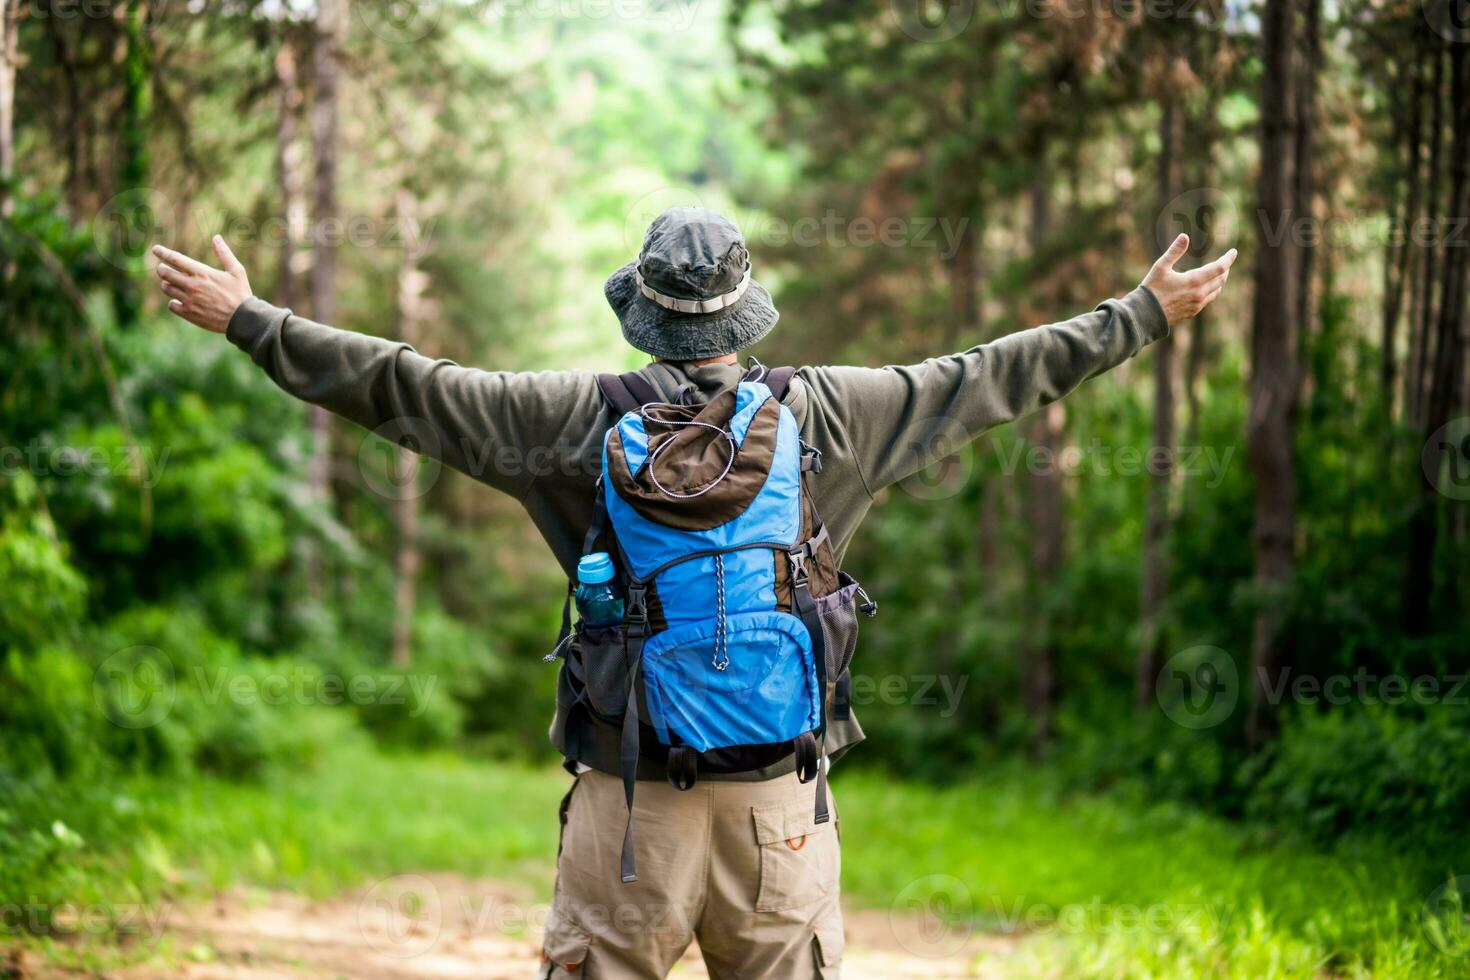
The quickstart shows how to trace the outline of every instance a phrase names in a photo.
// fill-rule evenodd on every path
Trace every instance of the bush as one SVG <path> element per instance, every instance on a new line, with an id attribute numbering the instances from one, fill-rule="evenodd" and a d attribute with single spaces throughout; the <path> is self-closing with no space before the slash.
<path id="1" fill-rule="evenodd" d="M 1248 765 L 1242 775 L 1251 786 L 1248 814 L 1325 842 L 1349 831 L 1362 831 L 1419 842 L 1462 835 L 1464 816 L 1470 809 L 1470 731 L 1447 711 L 1437 711 L 1423 718 L 1404 711 L 1365 708 L 1301 713 L 1287 718 L 1280 738 L 1269 755 Z"/>

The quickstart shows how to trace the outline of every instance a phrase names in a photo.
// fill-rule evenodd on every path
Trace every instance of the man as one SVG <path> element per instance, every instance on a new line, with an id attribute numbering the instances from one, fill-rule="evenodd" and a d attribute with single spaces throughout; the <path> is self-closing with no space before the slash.
<path id="1" fill-rule="evenodd" d="M 626 885 L 614 874 L 625 817 L 617 727 L 599 723 L 560 698 L 550 735 L 577 776 L 562 808 L 563 830 L 553 911 L 545 937 L 543 976 L 654 977 L 665 975 L 696 935 L 712 977 L 836 977 L 844 946 L 838 892 L 840 857 L 835 822 L 814 822 L 810 789 L 799 786 L 791 757 L 755 772 L 706 777 L 686 792 L 667 785 L 659 768 L 639 766 L 637 881 Z M 519 499 L 570 576 L 590 522 L 602 440 L 616 419 L 591 374 L 485 372 L 425 358 L 406 345 L 314 324 L 252 296 L 245 271 L 221 238 L 214 238 L 220 271 L 160 246 L 157 273 L 172 312 L 208 330 L 225 333 L 286 391 L 372 429 L 389 424 L 414 432 L 426 452 Z M 839 559 L 879 490 L 931 463 L 929 447 L 944 451 L 1066 394 L 1082 382 L 1121 363 L 1211 302 L 1225 285 L 1235 252 L 1192 272 L 1173 270 L 1189 243 L 1181 234 L 1134 291 L 1087 314 L 909 367 L 806 367 L 797 372 L 784 395 L 805 443 L 821 451 L 822 471 L 811 480 L 815 502 Z M 702 401 L 742 378 L 737 354 L 769 333 L 779 318 L 768 294 L 752 276 L 746 244 L 732 222 L 703 209 L 671 209 L 653 222 L 638 258 L 610 276 L 604 290 L 630 344 L 656 358 L 640 375 L 665 400 L 688 388 Z M 855 717 L 830 723 L 825 737 L 829 764 L 864 737 Z"/>

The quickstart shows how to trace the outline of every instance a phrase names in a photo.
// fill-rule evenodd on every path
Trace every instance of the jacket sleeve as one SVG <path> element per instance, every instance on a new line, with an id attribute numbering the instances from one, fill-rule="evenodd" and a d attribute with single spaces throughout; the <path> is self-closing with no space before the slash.
<path id="1" fill-rule="evenodd" d="M 933 358 L 916 365 L 878 368 L 819 367 L 803 370 L 802 379 L 815 388 L 816 397 L 841 423 L 869 495 L 956 451 L 988 429 L 1016 419 L 1066 395 L 1083 382 L 1122 363 L 1169 332 L 1162 306 L 1147 288 L 1140 286 L 1121 300 L 1107 300 L 1091 312 L 1065 321 L 1018 332 L 957 354 Z"/>
<path id="2" fill-rule="evenodd" d="M 600 406 L 593 375 L 579 372 L 495 372 L 464 368 L 452 362 L 421 356 L 409 345 L 322 325 L 252 297 L 236 310 L 227 327 L 227 338 L 251 357 L 279 387 L 295 397 L 323 407 L 396 443 L 414 445 L 419 451 L 518 498 L 524 497 L 538 476 L 560 472 L 559 467 L 581 464 L 571 459 Z"/>

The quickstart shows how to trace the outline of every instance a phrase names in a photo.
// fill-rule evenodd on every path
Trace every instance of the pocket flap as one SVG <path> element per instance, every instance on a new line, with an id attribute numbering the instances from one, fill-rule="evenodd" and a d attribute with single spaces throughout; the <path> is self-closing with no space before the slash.
<path id="1" fill-rule="evenodd" d="M 815 928 L 815 940 L 817 955 L 821 965 L 827 967 L 835 967 L 840 965 L 845 951 L 845 937 L 840 917 L 835 922 L 829 921 L 818 924 Z"/>
<path id="2" fill-rule="evenodd" d="M 830 830 L 833 824 L 816 824 L 813 798 L 797 802 L 779 803 L 752 807 L 758 845 L 764 845 L 796 839 L 809 835 Z"/>
<path id="3" fill-rule="evenodd" d="M 543 942 L 542 961 L 552 964 L 554 968 L 570 971 L 578 969 L 585 960 L 592 936 L 564 917 L 554 914 L 548 922 Z"/>

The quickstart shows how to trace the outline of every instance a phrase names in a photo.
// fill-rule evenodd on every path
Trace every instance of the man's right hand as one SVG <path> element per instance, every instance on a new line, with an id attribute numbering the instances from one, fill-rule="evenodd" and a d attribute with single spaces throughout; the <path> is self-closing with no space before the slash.
<path id="1" fill-rule="evenodd" d="M 194 324 L 212 332 L 223 333 L 236 309 L 252 295 L 246 271 L 220 235 L 213 237 L 213 246 L 223 268 L 216 269 L 162 245 L 155 245 L 152 250 L 159 263 L 156 270 L 162 291 L 171 298 L 168 305 L 170 311 Z"/>
<path id="2" fill-rule="evenodd" d="M 1162 308 L 1171 327 L 1187 321 L 1195 316 L 1219 295 L 1228 279 L 1229 270 L 1237 255 L 1237 250 L 1233 248 L 1212 263 L 1187 272 L 1176 272 L 1174 264 L 1183 256 L 1189 245 L 1188 235 L 1180 234 L 1154 264 L 1142 284 L 1150 289 Z"/>

